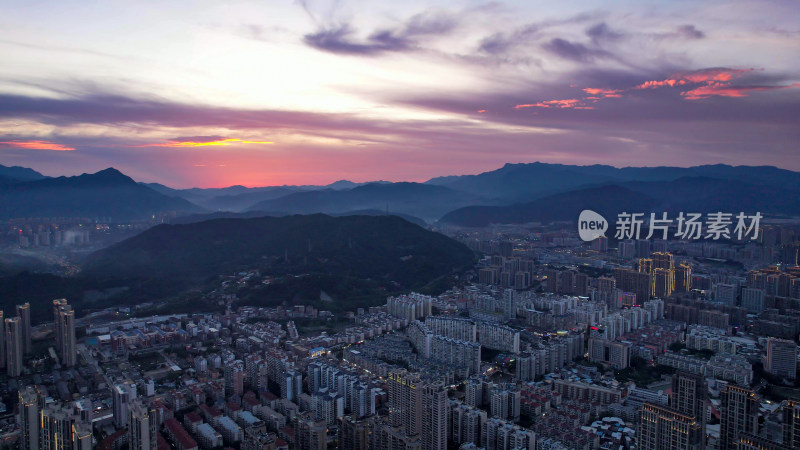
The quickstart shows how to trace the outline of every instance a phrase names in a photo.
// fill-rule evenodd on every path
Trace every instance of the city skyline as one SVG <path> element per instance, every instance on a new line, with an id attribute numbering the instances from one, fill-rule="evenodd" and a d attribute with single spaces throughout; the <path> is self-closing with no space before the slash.
<path id="1" fill-rule="evenodd" d="M 600 7 L 591 2 L 522 5 L 464 2 L 455 5 L 414 2 L 399 5 L 298 1 L 264 5 L 251 2 L 153 5 L 88 5 L 72 2 L 28 4 L 5 9 L 0 50 L 8 63 L 0 76 L 0 164 L 31 167 L 47 175 L 81 174 L 113 166 L 139 180 L 184 188 L 240 185 L 325 184 L 338 180 L 424 181 L 435 176 L 486 172 L 512 161 L 623 166 L 768 165 L 800 171 L 800 161 L 795 158 L 800 100 L 797 54 L 798 12 L 790 3 L 619 3 Z"/>

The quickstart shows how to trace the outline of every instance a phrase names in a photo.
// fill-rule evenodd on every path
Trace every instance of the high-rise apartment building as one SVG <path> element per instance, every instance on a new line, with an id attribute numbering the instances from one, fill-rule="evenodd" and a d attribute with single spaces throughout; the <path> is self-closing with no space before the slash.
<path id="1" fill-rule="evenodd" d="M 34 386 L 27 386 L 18 392 L 19 404 L 18 422 L 20 429 L 19 445 L 21 450 L 35 450 L 39 448 L 40 430 L 40 415 L 39 394 Z"/>
<path id="2" fill-rule="evenodd" d="M 129 448 L 132 450 L 155 450 L 158 448 L 157 435 L 158 422 L 156 409 L 147 407 L 141 400 L 135 400 L 128 406 L 129 416 L 128 430 L 129 440 Z"/>
<path id="3" fill-rule="evenodd" d="M 690 265 L 686 264 L 680 264 L 675 267 L 675 276 L 674 274 L 675 281 L 674 292 L 689 292 L 692 288 L 692 270 Z"/>
<path id="4" fill-rule="evenodd" d="M 616 282 L 616 286 L 624 292 L 634 293 L 639 304 L 650 299 L 652 293 L 652 275 L 645 272 L 640 272 L 629 269 L 619 268 L 614 268 L 614 277 Z"/>
<path id="5" fill-rule="evenodd" d="M 644 273 L 651 274 L 653 270 L 653 260 L 649 258 L 640 258 L 637 264 L 638 266 L 638 271 Z"/>
<path id="6" fill-rule="evenodd" d="M 658 298 L 665 298 L 670 296 L 673 292 L 674 280 L 674 272 L 675 271 L 661 268 L 655 268 L 652 275 L 653 279 L 653 286 L 652 295 Z"/>
<path id="7" fill-rule="evenodd" d="M 598 338 L 589 338 L 589 361 L 608 364 L 619 370 L 625 369 L 629 366 L 631 355 L 631 348 L 630 344 L 613 340 Z"/>
<path id="8" fill-rule="evenodd" d="M 436 383 L 426 384 L 423 388 L 423 428 L 422 433 L 424 448 L 434 450 L 447 450 L 447 437 L 449 404 L 448 400 L 447 389 L 441 381 Z"/>
<path id="9" fill-rule="evenodd" d="M 4 312 L 0 309 L 0 368 L 6 368 L 6 355 L 5 334 L 5 327 Z"/>
<path id="10" fill-rule="evenodd" d="M 758 435 L 758 417 L 760 402 L 759 397 L 750 389 L 728 384 L 721 392 L 721 419 L 719 449 L 724 450 L 736 449 L 739 434 Z"/>
<path id="11" fill-rule="evenodd" d="M 281 398 L 287 399 L 295 402 L 302 391 L 302 374 L 294 370 L 290 370 L 281 374 L 277 381 L 279 385 L 280 389 Z"/>
<path id="12" fill-rule="evenodd" d="M 601 236 L 592 241 L 591 246 L 592 250 L 598 252 L 608 252 L 608 240 L 605 236 Z"/>
<path id="13" fill-rule="evenodd" d="M 764 366 L 765 370 L 777 376 L 786 378 L 792 380 L 796 378 L 797 364 L 797 357 L 798 353 L 797 346 L 794 341 L 774 338 L 768 338 L 767 343 L 766 354 L 764 362 Z"/>
<path id="14" fill-rule="evenodd" d="M 41 436 L 40 449 L 45 450 L 88 450 L 92 448 L 92 432 L 91 425 L 81 421 L 72 408 L 61 404 L 51 404 L 41 410 Z"/>
<path id="15" fill-rule="evenodd" d="M 663 298 L 668 297 L 675 289 L 675 269 L 673 255 L 665 252 L 655 252 L 648 258 L 643 258 L 638 261 L 638 272 L 651 275 L 651 284 L 649 294 L 656 297 Z"/>
<path id="16" fill-rule="evenodd" d="M 473 444 L 478 447 L 481 447 L 483 443 L 484 429 L 486 425 L 488 417 L 486 411 L 473 407 L 463 403 L 453 402 L 451 405 L 449 422 L 451 427 L 449 434 L 453 442 L 457 444 Z"/>
<path id="17" fill-rule="evenodd" d="M 786 400 L 782 406 L 783 420 L 783 444 L 789 448 L 800 449 L 800 401 L 796 400 Z"/>
<path id="18" fill-rule="evenodd" d="M 392 372 L 389 376 L 389 388 L 388 397 L 390 425 L 394 427 L 400 427 L 407 435 L 411 436 L 420 435 L 422 427 L 422 382 L 418 374 L 403 370 Z"/>
<path id="19" fill-rule="evenodd" d="M 54 320 L 54 327 L 57 353 L 60 359 L 61 365 L 65 367 L 74 367 L 77 363 L 76 337 L 75 334 L 75 316 L 72 307 L 67 303 L 66 299 L 53 300 Z"/>
<path id="20" fill-rule="evenodd" d="M 651 241 L 644 239 L 635 240 L 636 256 L 640 258 L 645 258 L 650 256 L 651 252 Z"/>
<path id="21" fill-rule="evenodd" d="M 674 270 L 674 259 L 672 254 L 667 252 L 657 252 L 650 254 L 653 261 L 653 269 L 659 268 L 669 270 Z"/>
<path id="22" fill-rule="evenodd" d="M 31 351 L 31 330 L 30 307 L 30 303 L 26 303 L 16 306 L 17 315 L 20 319 L 20 327 L 22 334 L 22 351 L 24 355 Z"/>
<path id="23" fill-rule="evenodd" d="M 129 422 L 129 407 L 137 397 L 137 392 L 135 382 L 127 381 L 123 383 L 114 385 L 112 388 L 112 400 L 114 411 L 114 422 L 117 428 L 122 428 L 127 426 Z"/>
<path id="24" fill-rule="evenodd" d="M 669 407 L 645 402 L 640 410 L 640 421 L 638 437 L 640 449 L 649 450 L 675 450 L 682 449 L 701 450 L 705 448 L 705 417 L 707 410 L 707 387 L 704 378 L 698 374 L 679 372 L 672 377 L 672 390 Z"/>
<path id="25" fill-rule="evenodd" d="M 21 322 L 19 317 L 7 318 L 4 323 L 5 327 L 6 361 L 6 367 L 8 376 L 14 378 L 20 376 L 23 370 L 23 335 L 21 327 Z"/>
<path id="26" fill-rule="evenodd" d="M 634 242 L 628 241 L 623 241 L 618 243 L 618 257 L 628 260 L 633 259 L 636 255 L 636 246 Z"/>
<path id="27" fill-rule="evenodd" d="M 745 308 L 749 313 L 760 314 L 764 309 L 765 293 L 763 289 L 745 287 L 741 291 L 741 307 Z"/>
<path id="28" fill-rule="evenodd" d="M 714 285 L 714 294 L 716 301 L 730 306 L 735 306 L 738 289 L 738 286 L 733 284 L 727 283 L 721 283 Z"/>
<path id="29" fill-rule="evenodd" d="M 370 431 L 371 419 L 360 419 L 350 414 L 339 419 L 338 438 L 338 448 L 344 450 L 370 450 Z"/>
<path id="30" fill-rule="evenodd" d="M 422 444 L 422 448 L 436 450 L 443 450 L 447 448 L 447 436 L 449 407 L 446 387 L 440 382 L 431 382 L 422 381 L 419 375 L 405 370 L 400 370 L 391 373 L 389 377 L 389 425 L 396 430 L 392 433 L 400 432 L 405 436 L 402 441 L 412 442 L 418 439 Z"/>
<path id="31" fill-rule="evenodd" d="M 699 374 L 684 372 L 680 371 L 673 375 L 672 380 L 672 391 L 670 401 L 670 406 L 678 412 L 682 414 L 694 417 L 702 426 L 702 428 L 705 432 L 705 427 L 708 402 L 708 391 L 707 384 L 704 377 Z"/>
<path id="32" fill-rule="evenodd" d="M 701 423 L 695 417 L 680 413 L 669 407 L 644 402 L 640 410 L 640 421 L 637 434 L 638 442 L 638 449 L 643 450 L 704 450 L 704 430 Z"/>
<path id="33" fill-rule="evenodd" d="M 315 450 L 323 450 L 327 449 L 327 426 L 324 420 L 315 421 L 308 412 L 296 416 L 294 424 L 295 432 L 295 446 L 300 449 Z"/>

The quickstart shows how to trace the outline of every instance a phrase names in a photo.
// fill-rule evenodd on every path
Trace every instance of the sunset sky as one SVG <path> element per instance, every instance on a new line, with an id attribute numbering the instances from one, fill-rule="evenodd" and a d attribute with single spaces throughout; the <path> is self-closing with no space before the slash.
<path id="1" fill-rule="evenodd" d="M 717 2 L 713 1 L 527 2 L 239 1 L 188 1 L 142 2 L 53 0 L 0 3 L 0 164 L 31 167 L 47 175 L 72 175 L 114 167 L 138 180 L 178 187 L 220 187 L 230 185 L 326 184 L 340 179 L 424 181 L 434 176 L 473 173 L 496 169 L 509 161 L 634 166 L 715 164 L 772 165 L 800 171 L 800 8 L 792 1 Z"/>

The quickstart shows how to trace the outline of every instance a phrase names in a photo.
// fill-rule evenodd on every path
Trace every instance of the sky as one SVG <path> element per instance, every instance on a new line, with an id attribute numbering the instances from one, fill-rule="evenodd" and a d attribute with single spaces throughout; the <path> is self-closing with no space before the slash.
<path id="1" fill-rule="evenodd" d="M 521 162 L 634 166 L 688 166 L 704 164 L 769 165 L 800 171 L 800 10 L 793 1 L 547 1 L 503 2 L 449 1 L 172 1 L 164 2 L 0 0 L 0 164 L 31 167 L 47 175 L 72 175 L 115 167 L 137 180 L 181 188 L 329 183 L 340 179 L 424 181 L 435 176 L 478 173 Z"/>

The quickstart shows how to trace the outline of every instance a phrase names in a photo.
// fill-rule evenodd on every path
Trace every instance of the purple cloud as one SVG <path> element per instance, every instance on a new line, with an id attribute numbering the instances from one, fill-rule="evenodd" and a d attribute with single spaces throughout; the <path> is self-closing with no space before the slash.
<path id="1" fill-rule="evenodd" d="M 319 50 L 340 54 L 364 56 L 372 56 L 388 52 L 398 52 L 420 48 L 419 38 L 447 34 L 457 27 L 458 21 L 454 16 L 440 13 L 421 13 L 413 16 L 400 26 L 394 29 L 380 29 L 373 32 L 364 40 L 358 40 L 356 31 L 347 23 L 330 26 L 323 26 L 316 31 L 305 35 L 302 40 L 308 45 Z"/>
<path id="2" fill-rule="evenodd" d="M 303 39 L 306 44 L 319 50 L 340 54 L 370 56 L 389 51 L 395 51 L 406 50 L 411 47 L 411 41 L 393 36 L 389 31 L 382 31 L 372 35 L 364 42 L 357 42 L 353 39 L 354 31 L 347 25 L 342 25 L 336 28 L 320 30 L 314 33 L 305 35 Z"/>
<path id="3" fill-rule="evenodd" d="M 498 33 L 488 36 L 481 40 L 479 47 L 479 51 L 485 53 L 493 55 L 504 54 L 513 48 L 530 40 L 536 36 L 540 30 L 539 24 L 528 24 L 510 33 Z"/>
<path id="4" fill-rule="evenodd" d="M 679 27 L 676 31 L 677 35 L 678 35 L 687 39 L 701 39 L 705 37 L 705 33 L 699 30 L 693 25 L 684 25 Z"/>
<path id="5" fill-rule="evenodd" d="M 619 40 L 625 37 L 624 33 L 611 30 L 609 26 L 604 21 L 593 26 L 586 31 L 586 35 L 592 39 L 592 42 L 596 44 L 603 41 L 614 41 Z"/>
<path id="6" fill-rule="evenodd" d="M 560 38 L 555 38 L 541 46 L 546 50 L 552 54 L 565 59 L 580 62 L 592 62 L 597 59 L 608 58 L 613 58 L 612 54 L 602 49 L 596 48 L 590 48 L 580 43 L 573 42 Z"/>

